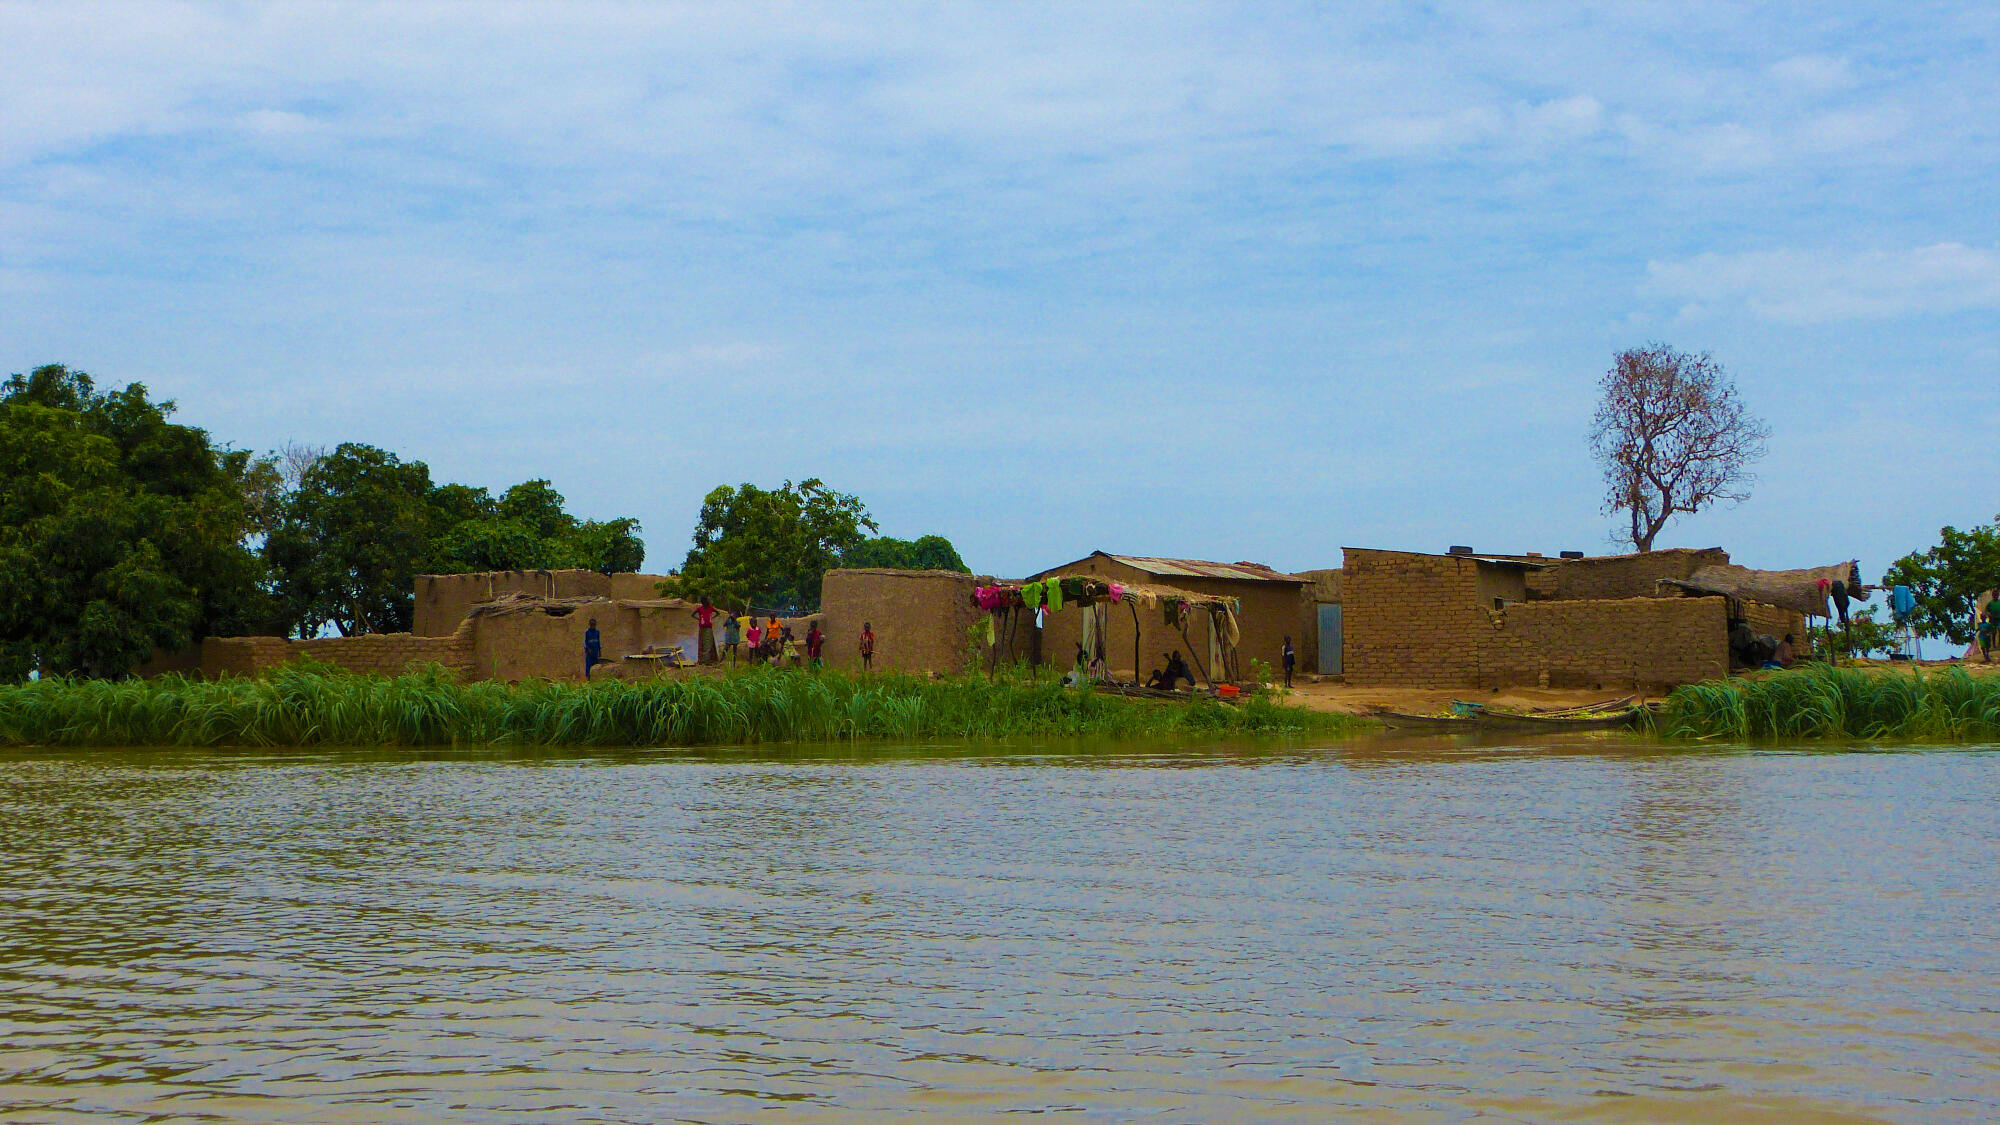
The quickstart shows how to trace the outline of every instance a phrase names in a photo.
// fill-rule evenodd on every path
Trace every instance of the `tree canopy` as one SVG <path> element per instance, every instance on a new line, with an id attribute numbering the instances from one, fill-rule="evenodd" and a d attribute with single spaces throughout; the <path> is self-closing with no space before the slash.
<path id="1" fill-rule="evenodd" d="M 843 567 L 917 570 L 946 570 L 971 573 L 954 546 L 944 536 L 926 535 L 914 540 L 879 537 L 866 539 L 844 552 L 840 563 Z"/>
<path id="2" fill-rule="evenodd" d="M 90 375 L 53 363 L 11 376 L 0 390 L 0 678 L 20 678 L 38 665 L 44 673 L 106 677 L 128 674 L 158 647 L 175 652 L 205 633 L 243 633 L 263 624 L 269 603 L 260 586 L 262 566 L 244 540 L 255 528 L 249 496 L 260 465 L 247 453 L 216 448 L 204 430 L 169 422 L 175 404 L 151 399 L 141 383 L 101 393 Z"/>
<path id="3" fill-rule="evenodd" d="M 1602 468 L 1606 487 L 1604 513 L 1625 515 L 1628 526 L 1619 536 L 1641 552 L 1650 551 L 1657 536 L 1676 515 L 1695 513 L 1718 502 L 1737 502 L 1749 497 L 1750 466 L 1764 455 L 1769 430 L 1742 404 L 1732 380 L 1710 354 L 1690 355 L 1658 342 L 1619 353 L 1600 381 L 1601 398 L 1590 431 L 1590 445 Z"/>
<path id="4" fill-rule="evenodd" d="M 1965 532 L 1949 525 L 1940 529 L 1940 542 L 1934 547 L 1907 555 L 1890 565 L 1882 580 L 1884 586 L 1909 585 L 1917 601 L 1915 625 L 1921 634 L 1943 636 L 1959 644 L 1968 644 L 1975 638 L 1971 622 L 1976 596 L 1988 589 L 2000 588 L 2000 514 L 1992 524 L 1978 525 Z"/>
<path id="5" fill-rule="evenodd" d="M 645 557 L 637 520 L 627 518 L 601 522 L 579 520 L 565 510 L 564 499 L 547 480 L 533 480 L 511 487 L 496 500 L 486 489 L 459 484 L 434 485 L 427 466 L 367 445 L 347 443 L 305 465 L 297 486 L 280 504 L 280 515 L 264 549 L 287 628 L 307 637 L 330 625 L 343 635 L 409 630 L 414 611 L 413 591 L 416 574 L 552 568 L 592 569 L 607 573 L 637 570 Z"/>
<path id="6" fill-rule="evenodd" d="M 750 483 L 716 488 L 705 497 L 693 536 L 693 544 L 677 576 L 662 583 L 663 594 L 692 598 L 704 597 L 729 606 L 751 605 L 811 612 L 820 606 L 820 578 L 878 527 L 857 497 L 831 490 L 817 477 L 767 490 Z"/>

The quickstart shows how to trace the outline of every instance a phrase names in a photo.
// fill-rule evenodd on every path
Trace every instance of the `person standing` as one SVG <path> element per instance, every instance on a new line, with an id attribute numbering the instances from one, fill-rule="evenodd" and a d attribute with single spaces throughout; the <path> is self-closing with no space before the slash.
<path id="1" fill-rule="evenodd" d="M 697 663 L 702 664 L 712 664 L 718 662 L 713 626 L 718 612 L 708 597 L 704 595 L 691 615 L 696 620 L 698 627 L 697 652 Z"/>
<path id="2" fill-rule="evenodd" d="M 782 636 L 781 656 L 785 665 L 796 669 L 800 664 L 800 654 L 798 644 L 791 628 L 788 626 L 783 629 Z"/>
<path id="3" fill-rule="evenodd" d="M 738 661 L 741 642 L 741 620 L 734 615 L 726 615 L 723 620 L 723 647 L 728 652 L 731 666 L 735 666 Z"/>
<path id="4" fill-rule="evenodd" d="M 822 653 L 825 636 L 816 620 L 810 624 L 806 639 L 806 649 L 809 662 L 812 668 L 817 669 L 823 667 Z"/>
<path id="5" fill-rule="evenodd" d="M 760 658 L 763 637 L 763 629 L 756 615 L 749 615 L 746 636 L 749 658 L 753 660 Z"/>
<path id="6" fill-rule="evenodd" d="M 1296 664 L 1296 653 L 1291 637 L 1286 634 L 1281 652 L 1285 688 L 1292 688 Z"/>
<path id="7" fill-rule="evenodd" d="M 872 661 L 875 651 L 875 637 L 872 631 L 872 623 L 864 622 L 864 627 L 859 640 L 858 651 L 861 658 L 864 672 L 872 670 Z"/>
<path id="8" fill-rule="evenodd" d="M 588 625 L 583 637 L 585 673 L 588 680 L 595 665 L 603 662 L 602 655 L 601 637 L 596 618 L 588 620 Z"/>
<path id="9" fill-rule="evenodd" d="M 1982 611 L 1977 628 L 1977 637 L 1982 656 L 1982 662 L 1992 663 L 1991 652 L 1996 643 L 2000 643 L 2000 597 L 1987 601 Z"/>

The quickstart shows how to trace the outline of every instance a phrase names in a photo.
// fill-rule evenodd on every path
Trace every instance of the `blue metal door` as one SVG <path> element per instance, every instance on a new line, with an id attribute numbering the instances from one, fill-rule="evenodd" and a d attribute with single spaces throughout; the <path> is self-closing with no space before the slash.
<path id="1" fill-rule="evenodd" d="M 1327 675 L 1342 673 L 1342 605 L 1321 603 L 1318 607 L 1319 650 L 1319 673 Z"/>

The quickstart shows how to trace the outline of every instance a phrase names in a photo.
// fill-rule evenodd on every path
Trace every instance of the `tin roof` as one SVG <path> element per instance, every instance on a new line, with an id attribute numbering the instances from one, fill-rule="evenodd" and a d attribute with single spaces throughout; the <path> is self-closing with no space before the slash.
<path id="1" fill-rule="evenodd" d="M 1127 556 L 1098 551 L 1091 557 L 1102 557 L 1128 566 L 1153 576 L 1188 578 L 1208 578 L 1230 580 L 1279 582 L 1302 585 L 1309 584 L 1310 580 L 1278 571 L 1263 564 L 1251 562 L 1221 563 L 1212 561 L 1144 556 Z M 1060 566 L 1042 574 L 1054 574 L 1067 568 Z"/>

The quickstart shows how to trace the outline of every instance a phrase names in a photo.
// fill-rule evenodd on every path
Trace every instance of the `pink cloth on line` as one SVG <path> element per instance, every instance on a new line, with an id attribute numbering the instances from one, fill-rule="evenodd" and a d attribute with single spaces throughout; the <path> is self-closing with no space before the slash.
<path id="1" fill-rule="evenodd" d="M 1117 583 L 1111 583 L 1109 586 L 1109 595 L 1112 600 L 1122 601 L 1124 590 L 1123 584 Z"/>

